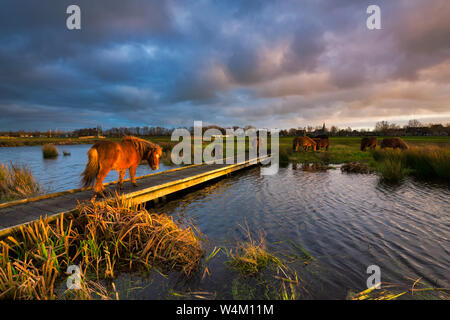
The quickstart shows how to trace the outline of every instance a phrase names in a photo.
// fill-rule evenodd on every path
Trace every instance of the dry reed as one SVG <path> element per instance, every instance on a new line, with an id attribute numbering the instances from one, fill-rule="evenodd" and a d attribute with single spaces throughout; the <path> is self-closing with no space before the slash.
<path id="1" fill-rule="evenodd" d="M 0 241 L 0 299 L 58 299 L 62 298 L 79 299 L 99 298 L 103 299 L 118 298 L 118 293 L 110 294 L 98 281 L 114 278 L 117 273 L 126 269 L 131 270 L 140 267 L 148 269 L 155 267 L 162 269 L 179 270 L 188 275 L 198 266 L 204 253 L 196 229 L 192 226 L 175 223 L 172 218 L 164 214 L 159 215 L 150 213 L 144 209 L 128 205 L 124 200 L 117 198 L 110 202 L 79 204 L 78 213 L 70 218 L 59 217 L 56 221 L 50 222 L 45 217 L 27 226 L 22 226 L 19 232 Z M 82 280 L 80 289 L 66 291 L 61 295 L 57 293 L 56 284 L 67 279 L 66 270 L 71 265 L 79 265 Z M 96 281 L 88 280 L 87 274 L 95 277 Z"/>
<path id="2" fill-rule="evenodd" d="M 58 155 L 58 150 L 56 146 L 52 144 L 46 144 L 42 146 L 43 156 L 45 158 L 56 158 Z"/>
<path id="3" fill-rule="evenodd" d="M 34 196 L 42 193 L 43 189 L 40 183 L 36 181 L 30 169 L 24 165 L 16 165 L 12 163 L 7 165 L 0 163 L 0 202 L 8 201 L 23 198 Z"/>

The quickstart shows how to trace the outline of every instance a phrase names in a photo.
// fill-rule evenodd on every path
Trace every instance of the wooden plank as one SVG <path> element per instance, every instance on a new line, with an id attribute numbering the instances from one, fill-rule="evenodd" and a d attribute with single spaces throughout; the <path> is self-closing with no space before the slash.
<path id="1" fill-rule="evenodd" d="M 88 190 L 92 190 L 92 186 L 87 188 L 81 188 L 64 191 L 50 194 L 43 195 L 35 197 L 24 199 L 16 200 L 0 204 L 0 209 L 21 204 L 27 203 L 60 196 L 63 195 L 71 194 Z M 194 167 L 203 165 L 201 164 L 196 164 L 163 171 L 154 173 L 139 177 L 136 178 L 137 180 L 145 178 L 150 176 L 154 176 L 166 173 L 167 172 L 172 172 L 184 170 Z M 117 183 L 117 181 L 112 181 L 114 182 L 104 183 L 105 186 Z M 127 179 L 123 181 L 130 181 Z"/>

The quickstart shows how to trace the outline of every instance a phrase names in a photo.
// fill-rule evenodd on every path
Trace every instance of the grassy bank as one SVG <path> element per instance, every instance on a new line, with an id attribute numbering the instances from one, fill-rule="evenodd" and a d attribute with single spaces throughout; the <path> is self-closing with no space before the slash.
<path id="1" fill-rule="evenodd" d="M 412 175 L 419 178 L 434 179 L 446 182 L 450 182 L 450 137 L 406 137 L 402 138 L 412 147 L 405 151 L 389 149 L 380 149 L 379 147 L 374 151 L 368 151 L 364 152 L 360 151 L 360 137 L 331 137 L 329 151 L 321 150 L 317 151 L 297 152 L 292 151 L 292 138 L 284 137 L 280 139 L 280 159 L 283 161 L 293 161 L 297 163 L 330 164 L 344 164 L 343 171 L 348 172 L 367 173 L 375 171 L 378 172 L 382 179 L 387 182 L 397 183 L 407 176 Z"/>
<path id="2" fill-rule="evenodd" d="M 0 137 L 0 147 L 12 147 L 29 146 L 33 146 L 49 144 L 58 145 L 66 145 L 87 144 L 92 144 L 98 141 L 104 139 L 92 139 L 70 138 L 10 138 Z M 107 139 L 110 140 L 120 140 L 118 139 Z"/>
<path id="3" fill-rule="evenodd" d="M 119 199 L 106 203 L 86 203 L 78 207 L 78 213 L 71 219 L 58 218 L 55 223 L 44 219 L 22 228 L 19 233 L 0 241 L 0 298 L 23 299 L 111 298 L 116 296 L 112 279 L 121 271 L 147 270 L 153 268 L 164 270 L 179 270 L 188 275 L 196 269 L 203 255 L 203 251 L 197 230 L 190 225 L 179 222 L 175 223 L 171 217 L 163 214 L 159 215 L 150 213 L 142 208 L 131 206 Z M 65 272 L 72 264 L 79 267 L 81 277 L 78 290 L 66 290 L 65 282 L 68 276 Z M 110 285 L 107 290 L 105 283 Z"/>

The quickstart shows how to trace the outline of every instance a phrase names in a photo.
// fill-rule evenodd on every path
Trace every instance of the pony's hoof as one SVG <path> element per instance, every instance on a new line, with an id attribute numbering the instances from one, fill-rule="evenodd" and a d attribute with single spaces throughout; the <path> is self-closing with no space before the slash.
<path id="1" fill-rule="evenodd" d="M 101 192 L 97 192 L 94 194 L 94 198 L 98 197 L 101 198 L 105 198 L 106 196 L 104 192 L 103 191 Z"/>

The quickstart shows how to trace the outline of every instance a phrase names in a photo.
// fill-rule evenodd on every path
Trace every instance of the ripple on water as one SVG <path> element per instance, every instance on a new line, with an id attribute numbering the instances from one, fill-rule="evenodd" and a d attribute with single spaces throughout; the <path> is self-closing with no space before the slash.
<path id="1" fill-rule="evenodd" d="M 219 243 L 225 239 L 245 240 L 245 233 L 237 225 L 247 222 L 251 231 L 264 230 L 268 243 L 290 240 L 300 245 L 318 259 L 324 270 L 322 283 L 335 289 L 323 292 L 318 296 L 332 298 L 345 296 L 346 289 L 355 288 L 364 288 L 367 277 L 365 270 L 371 263 L 381 266 L 384 281 L 405 283 L 405 277 L 422 277 L 433 281 L 437 279 L 448 286 L 449 254 L 449 231 L 450 193 L 447 187 L 408 180 L 399 186 L 380 185 L 377 175 L 342 174 L 339 169 L 322 172 L 307 172 L 290 167 L 280 169 L 276 176 L 261 176 L 258 169 L 251 169 L 219 182 L 216 187 L 197 191 L 191 194 L 188 203 L 183 205 L 186 214 L 197 216 L 200 229 L 206 233 L 210 241 Z M 175 200 L 168 212 L 176 215 L 178 205 Z"/>

